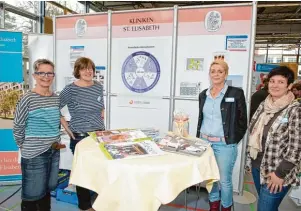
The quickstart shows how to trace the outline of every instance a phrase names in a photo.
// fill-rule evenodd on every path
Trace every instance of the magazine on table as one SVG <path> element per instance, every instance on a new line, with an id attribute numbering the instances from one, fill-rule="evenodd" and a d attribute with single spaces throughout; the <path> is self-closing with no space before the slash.
<path id="1" fill-rule="evenodd" d="M 207 149 L 211 144 L 204 140 L 197 138 L 186 138 L 171 134 L 168 134 L 157 143 L 158 145 L 162 150 L 176 153 L 189 155 L 196 156 L 201 156 Z"/>
<path id="2" fill-rule="evenodd" d="M 109 144 L 127 142 L 134 142 L 138 141 L 151 140 L 151 138 L 149 137 L 140 130 L 134 129 L 119 129 L 117 130 L 97 131 L 89 133 L 90 136 L 95 140 L 100 143 Z"/>
<path id="3" fill-rule="evenodd" d="M 161 155 L 165 153 L 159 148 L 157 144 L 152 141 L 148 140 L 144 141 L 136 142 L 128 142 L 108 144 L 100 144 L 100 147 L 108 159 L 112 160 L 117 159 L 123 159 L 136 158 L 144 156 L 152 156 Z"/>

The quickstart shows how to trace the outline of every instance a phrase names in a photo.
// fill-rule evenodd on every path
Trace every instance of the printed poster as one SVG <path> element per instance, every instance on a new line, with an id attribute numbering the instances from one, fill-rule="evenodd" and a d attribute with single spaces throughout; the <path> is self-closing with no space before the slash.
<path id="1" fill-rule="evenodd" d="M 248 35 L 232 35 L 230 36 L 226 36 L 226 50 L 233 51 L 247 51 L 248 39 Z"/>

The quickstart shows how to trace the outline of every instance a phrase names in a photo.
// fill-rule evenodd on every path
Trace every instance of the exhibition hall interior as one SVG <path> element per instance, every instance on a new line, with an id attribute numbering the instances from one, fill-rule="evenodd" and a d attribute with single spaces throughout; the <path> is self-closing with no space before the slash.
<path id="1" fill-rule="evenodd" d="M 0 211 L 158 211 L 301 211 L 301 48 L 301 1 L 57 1 L 26 1 L 8 0 L 0 2 Z"/>

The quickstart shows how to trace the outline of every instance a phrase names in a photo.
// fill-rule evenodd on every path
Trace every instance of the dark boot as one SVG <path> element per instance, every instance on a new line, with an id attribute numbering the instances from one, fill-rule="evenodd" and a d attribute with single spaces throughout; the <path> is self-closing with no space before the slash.
<path id="1" fill-rule="evenodd" d="M 21 211 L 38 211 L 37 206 L 37 201 L 28 201 L 22 200 L 21 205 Z"/>
<path id="2" fill-rule="evenodd" d="M 208 211 L 220 211 L 220 199 L 219 201 L 211 202 L 209 200 L 210 210 Z"/>
<path id="3" fill-rule="evenodd" d="M 51 197 L 49 191 L 43 198 L 37 201 L 38 211 L 50 211 L 51 209 Z"/>
<path id="4" fill-rule="evenodd" d="M 224 208 L 223 205 L 221 211 L 231 211 L 232 205 L 230 206 L 226 208 Z"/>

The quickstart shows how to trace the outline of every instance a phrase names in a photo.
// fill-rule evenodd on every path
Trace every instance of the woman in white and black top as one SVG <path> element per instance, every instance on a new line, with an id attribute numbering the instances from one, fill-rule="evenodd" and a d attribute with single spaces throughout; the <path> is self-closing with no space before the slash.
<path id="1" fill-rule="evenodd" d="M 66 86 L 62 91 L 60 95 L 61 108 L 67 105 L 71 117 L 67 131 L 71 139 L 70 148 L 74 154 L 76 144 L 84 138 L 88 136 L 87 132 L 90 132 L 98 130 L 105 130 L 104 121 L 104 109 L 103 90 L 103 86 L 99 82 L 93 81 L 93 79 L 95 72 L 95 65 L 93 61 L 88 58 L 82 57 L 77 59 L 74 66 L 74 75 L 78 80 Z M 79 202 L 78 207 L 82 210 L 93 210 L 91 203 L 90 190 L 77 186 L 76 189 Z"/>

